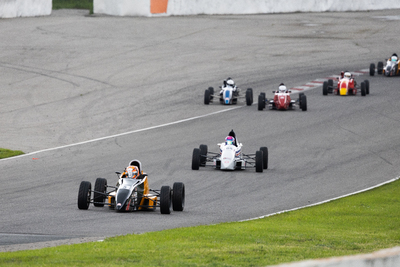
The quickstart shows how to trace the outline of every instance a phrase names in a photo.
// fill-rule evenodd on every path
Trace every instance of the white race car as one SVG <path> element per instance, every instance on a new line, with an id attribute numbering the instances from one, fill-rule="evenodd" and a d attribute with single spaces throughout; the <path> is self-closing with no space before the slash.
<path id="1" fill-rule="evenodd" d="M 242 147 L 242 143 L 232 144 L 218 143 L 220 151 L 219 153 L 212 152 L 208 152 L 208 146 L 203 144 L 193 150 L 192 163 L 192 170 L 199 170 L 199 167 L 211 166 L 217 169 L 224 170 L 243 170 L 250 167 L 256 169 L 256 172 L 263 172 L 263 170 L 268 168 L 268 147 L 261 147 L 259 151 L 254 154 L 245 154 L 241 152 Z"/>
<path id="2" fill-rule="evenodd" d="M 245 96 L 242 96 L 238 87 L 235 92 L 232 87 L 228 86 L 224 87 L 219 87 L 221 88 L 221 92 L 218 96 L 214 94 L 214 89 L 213 87 L 209 87 L 209 88 L 205 90 L 204 97 L 204 104 L 209 105 L 207 104 L 213 103 L 214 98 L 219 98 L 220 105 L 221 104 L 228 105 L 237 104 L 237 102 L 244 99 L 245 98 L 246 105 L 248 106 L 252 105 L 253 101 L 253 92 L 252 88 L 248 88 L 246 91 Z"/>

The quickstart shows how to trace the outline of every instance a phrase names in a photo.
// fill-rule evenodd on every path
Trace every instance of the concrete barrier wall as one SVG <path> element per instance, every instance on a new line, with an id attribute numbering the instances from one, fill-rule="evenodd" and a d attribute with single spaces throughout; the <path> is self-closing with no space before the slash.
<path id="1" fill-rule="evenodd" d="M 255 14 L 305 12 L 345 11 L 359 11 L 372 10 L 393 9 L 400 8 L 400 0 L 359 0 L 355 1 L 341 0 L 288 0 L 284 1 L 278 0 L 192 0 L 100 0 L 94 0 L 94 13 L 121 16 L 131 16 L 180 15 L 190 15 L 207 14 L 211 15 L 218 14 Z M 166 8 L 163 8 L 164 4 Z"/>
<path id="2" fill-rule="evenodd" d="M 400 247 L 396 247 L 394 248 L 381 250 L 370 254 L 357 255 L 353 256 L 338 257 L 325 259 L 303 261 L 301 262 L 285 264 L 273 266 L 270 267 L 400 267 Z"/>
<path id="3" fill-rule="evenodd" d="M 50 15 L 52 10 L 52 0 L 0 0 L 0 18 L 28 17 L 33 16 L 39 16 Z"/>

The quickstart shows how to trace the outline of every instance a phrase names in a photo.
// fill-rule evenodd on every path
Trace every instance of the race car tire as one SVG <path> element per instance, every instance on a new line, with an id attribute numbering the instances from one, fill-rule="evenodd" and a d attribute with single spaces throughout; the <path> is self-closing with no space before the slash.
<path id="1" fill-rule="evenodd" d="M 105 192 L 106 194 L 107 180 L 104 178 L 97 178 L 95 182 L 94 193 L 94 203 L 93 203 L 95 207 L 102 207 L 104 206 Z M 97 202 L 102 202 L 104 203 L 95 203 Z"/>
<path id="2" fill-rule="evenodd" d="M 370 64 L 369 72 L 370 76 L 374 76 L 375 72 L 375 64 L 373 63 Z"/>
<path id="3" fill-rule="evenodd" d="M 261 147 L 260 150 L 261 151 L 263 152 L 263 169 L 268 169 L 268 148 L 266 147 Z"/>
<path id="4" fill-rule="evenodd" d="M 192 170 L 199 170 L 201 158 L 201 152 L 199 148 L 195 148 L 193 151 L 192 160 Z"/>
<path id="5" fill-rule="evenodd" d="M 173 210 L 176 211 L 183 211 L 185 202 L 185 187 L 183 183 L 181 182 L 176 182 L 173 184 L 172 197 L 172 202 Z"/>
<path id="6" fill-rule="evenodd" d="M 299 99 L 298 100 L 300 108 L 302 104 L 301 100 L 302 102 L 302 95 L 304 95 L 304 93 L 299 93 Z"/>
<path id="7" fill-rule="evenodd" d="M 381 62 L 378 62 L 377 67 L 377 72 L 378 74 L 382 74 L 383 72 L 383 62 L 379 61 Z"/>
<path id="8" fill-rule="evenodd" d="M 253 95 L 252 95 L 253 93 L 251 88 L 248 88 L 246 91 L 246 104 L 247 106 L 251 106 L 253 102 Z"/>
<path id="9" fill-rule="evenodd" d="M 366 93 L 368 96 L 369 92 L 369 80 L 364 80 L 366 87 Z"/>
<path id="10" fill-rule="evenodd" d="M 307 100 L 306 95 L 302 95 L 301 98 L 301 107 L 302 111 L 307 111 Z"/>
<path id="11" fill-rule="evenodd" d="M 329 82 L 325 81 L 323 83 L 323 95 L 328 95 L 328 83 Z"/>
<path id="12" fill-rule="evenodd" d="M 206 164 L 208 149 L 207 145 L 202 144 L 199 146 L 200 152 L 200 166 L 205 166 Z"/>
<path id="13" fill-rule="evenodd" d="M 210 102 L 210 92 L 207 88 L 207 90 L 205 90 L 204 97 L 204 104 L 208 105 Z"/>
<path id="14" fill-rule="evenodd" d="M 263 172 L 263 152 L 261 151 L 256 151 L 255 158 L 255 164 L 256 172 Z"/>
<path id="15" fill-rule="evenodd" d="M 89 206 L 90 202 L 91 192 L 91 183 L 87 181 L 82 181 L 80 184 L 78 195 L 78 208 L 81 209 L 87 210 Z"/>
<path id="16" fill-rule="evenodd" d="M 172 194 L 170 186 L 162 186 L 160 192 L 160 210 L 161 214 L 170 214 L 171 212 L 171 204 Z"/>
<path id="17" fill-rule="evenodd" d="M 258 110 L 261 111 L 264 109 L 265 105 L 265 98 L 262 98 L 264 97 L 260 94 L 258 97 Z"/>
<path id="18" fill-rule="evenodd" d="M 361 82 L 361 96 L 366 96 L 366 86 L 365 82 Z"/>
<path id="19" fill-rule="evenodd" d="M 213 87 L 209 87 L 208 89 L 210 93 L 210 100 L 213 100 L 214 90 L 214 88 Z"/>

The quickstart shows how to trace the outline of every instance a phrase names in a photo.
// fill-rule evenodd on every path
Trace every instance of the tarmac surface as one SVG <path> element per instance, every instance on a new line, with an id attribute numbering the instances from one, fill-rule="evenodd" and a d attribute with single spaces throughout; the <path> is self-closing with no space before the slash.
<path id="1" fill-rule="evenodd" d="M 399 10 L 333 13 L 308 13 L 230 16 L 129 17 L 90 16 L 82 10 L 57 10 L 49 17 L 0 19 L 2 41 L 0 55 L 0 128 L 0 147 L 24 151 L 27 155 L 1 161 L 0 251 L 31 249 L 62 244 L 101 240 L 111 236 L 248 219 L 321 201 L 370 187 L 400 175 L 400 119 L 398 78 L 359 76 L 356 81 L 370 79 L 371 95 L 349 97 L 323 96 L 321 87 L 307 91 L 308 111 L 258 111 L 256 105 L 248 106 L 240 104 L 235 107 L 203 103 L 204 90 L 210 86 L 217 88 L 228 77 L 232 77 L 241 89 L 253 88 L 255 103 L 260 92 L 266 92 L 269 97 L 282 81 L 290 88 L 346 70 L 355 71 L 368 68 L 370 63 L 382 61 L 398 50 L 400 23 Z M 122 171 L 131 159 L 139 159 L 149 176 L 149 186 L 156 189 L 180 180 L 186 184 L 186 205 L 184 211 L 165 215 L 155 212 L 116 213 L 106 208 L 90 208 L 86 212 L 76 208 L 79 183 L 85 179 L 93 184 L 97 177 L 107 178 L 110 185 L 118 180 L 115 171 Z M 254 153 L 262 146 L 269 147 L 269 169 L 259 174 L 252 169 L 234 172 L 222 172 L 211 169 L 191 170 L 192 149 L 206 143 L 210 152 L 215 150 L 231 129 L 235 130 L 245 153 Z"/>

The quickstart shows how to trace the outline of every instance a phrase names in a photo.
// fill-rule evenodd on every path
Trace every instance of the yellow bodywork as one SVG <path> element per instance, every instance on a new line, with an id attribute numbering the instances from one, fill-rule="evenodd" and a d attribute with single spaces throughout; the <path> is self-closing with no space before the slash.
<path id="1" fill-rule="evenodd" d="M 340 88 L 340 95 L 347 95 L 347 89 L 345 86 L 344 88 Z"/>

